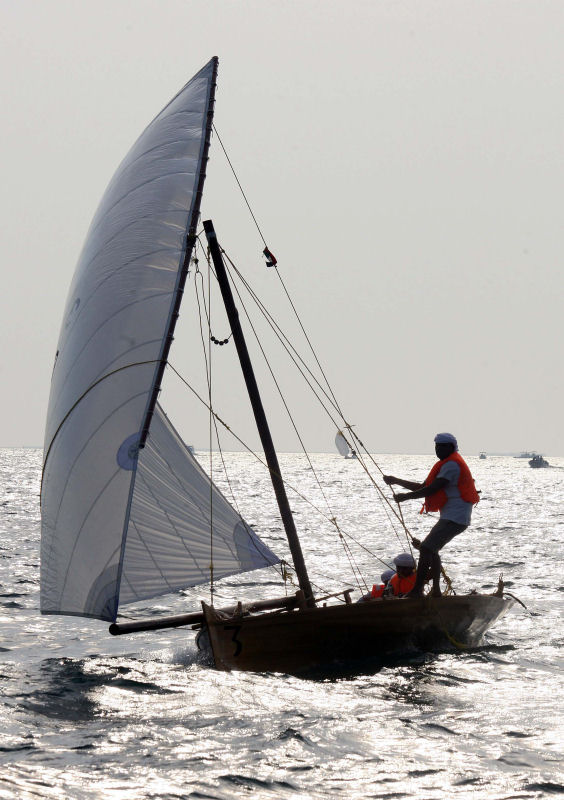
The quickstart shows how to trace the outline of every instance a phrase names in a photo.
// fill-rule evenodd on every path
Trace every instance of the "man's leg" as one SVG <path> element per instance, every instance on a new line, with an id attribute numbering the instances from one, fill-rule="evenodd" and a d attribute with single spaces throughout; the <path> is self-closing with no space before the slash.
<path id="1" fill-rule="evenodd" d="M 420 550 L 420 556 L 417 569 L 415 586 L 407 595 L 407 597 L 418 597 L 423 595 L 423 589 L 428 573 L 429 567 L 432 567 L 433 561 L 433 553 L 422 544 Z"/>
<path id="2" fill-rule="evenodd" d="M 447 520 L 440 519 L 433 527 L 420 546 L 420 557 L 418 566 L 415 586 L 407 596 L 415 597 L 422 596 L 423 588 L 430 566 L 433 585 L 432 596 L 441 596 L 440 582 L 441 572 L 441 562 L 439 554 L 440 549 L 457 535 L 465 530 L 467 526 Z"/>
<path id="3" fill-rule="evenodd" d="M 442 596 L 440 585 L 441 569 L 441 560 L 438 553 L 431 553 L 431 565 L 432 585 L 432 589 L 431 593 L 433 597 L 438 597 Z"/>

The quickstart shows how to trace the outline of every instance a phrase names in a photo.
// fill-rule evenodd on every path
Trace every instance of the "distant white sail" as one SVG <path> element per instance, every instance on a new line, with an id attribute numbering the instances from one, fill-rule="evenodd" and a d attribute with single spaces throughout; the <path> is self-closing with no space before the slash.
<path id="1" fill-rule="evenodd" d="M 119 604 L 210 580 L 210 483 L 157 406 L 145 448 L 138 448 L 143 429 L 152 412 L 187 254 L 187 234 L 197 219 L 211 119 L 217 60 L 213 58 L 179 93 L 144 131 L 114 175 L 91 225 L 69 293 L 54 368 L 46 427 L 42 489 L 41 612 L 71 614 L 115 620 Z M 214 578 L 278 562 L 278 558 L 259 541 L 216 489 L 213 493 Z"/>
<path id="2" fill-rule="evenodd" d="M 341 455 L 346 458 L 352 452 L 342 432 L 339 430 L 335 438 L 335 443 L 338 450 Z"/>

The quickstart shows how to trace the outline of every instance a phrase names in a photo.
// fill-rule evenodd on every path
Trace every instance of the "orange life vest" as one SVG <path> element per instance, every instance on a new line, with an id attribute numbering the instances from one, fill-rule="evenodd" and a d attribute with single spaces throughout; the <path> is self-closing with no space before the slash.
<path id="1" fill-rule="evenodd" d="M 416 575 L 415 571 L 413 574 L 402 578 L 396 572 L 387 584 L 373 585 L 371 592 L 371 598 L 377 598 L 382 597 L 386 588 L 390 586 L 392 590 L 389 594 L 398 595 L 408 593 L 415 586 Z"/>
<path id="2" fill-rule="evenodd" d="M 410 592 L 414 588 L 416 580 L 416 572 L 414 571 L 411 575 L 404 577 L 400 577 L 396 572 L 389 581 L 389 585 L 392 587 L 394 596 L 406 594 Z"/>
<path id="3" fill-rule="evenodd" d="M 465 501 L 474 504 L 478 503 L 480 499 L 478 492 L 476 490 L 474 480 L 466 463 L 457 451 L 446 458 L 439 461 L 434 465 L 425 481 L 425 485 L 430 485 L 437 476 L 442 466 L 449 461 L 454 461 L 460 466 L 460 474 L 457 486 L 461 497 Z M 448 499 L 445 490 L 441 489 L 424 499 L 424 510 L 427 512 L 434 512 L 439 511 L 446 503 Z"/>

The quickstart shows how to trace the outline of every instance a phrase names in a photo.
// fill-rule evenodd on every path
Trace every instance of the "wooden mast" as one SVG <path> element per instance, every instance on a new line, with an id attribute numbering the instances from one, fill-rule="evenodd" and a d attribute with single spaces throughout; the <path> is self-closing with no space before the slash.
<path id="1" fill-rule="evenodd" d="M 289 545 L 300 588 L 304 593 L 308 605 L 315 608 L 315 602 L 293 517 L 289 504 L 277 457 L 244 336 L 215 231 L 211 220 L 206 220 L 203 224 L 224 302 L 230 325 L 250 399 L 258 430 L 264 451 L 273 486 Z"/>

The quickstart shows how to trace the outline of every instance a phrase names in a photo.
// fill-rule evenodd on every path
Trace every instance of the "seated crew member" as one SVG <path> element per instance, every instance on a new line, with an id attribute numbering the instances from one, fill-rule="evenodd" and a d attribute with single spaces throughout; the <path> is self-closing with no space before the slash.
<path id="1" fill-rule="evenodd" d="M 388 569 L 383 572 L 380 577 L 382 582 L 380 585 L 374 584 L 370 593 L 370 594 L 365 597 L 369 598 L 377 598 L 382 596 L 388 585 L 390 580 L 396 573 L 392 569 Z"/>
<path id="2" fill-rule="evenodd" d="M 438 461 L 431 470 L 424 483 L 399 479 L 393 476 L 384 476 L 385 483 L 391 486 L 397 484 L 410 491 L 393 495 L 397 503 L 401 503 L 408 499 L 425 498 L 424 506 L 426 511 L 440 511 L 440 519 L 422 542 L 414 539 L 413 544 L 421 550 L 415 585 L 408 595 L 413 596 L 422 596 L 424 583 L 430 567 L 433 583 L 432 596 L 441 596 L 440 581 L 441 570 L 440 549 L 453 538 L 463 532 L 470 525 L 472 506 L 480 500 L 468 466 L 458 452 L 457 439 L 451 433 L 440 433 L 435 436 L 435 451 Z"/>
<path id="3" fill-rule="evenodd" d="M 393 559 L 397 571 L 391 578 L 386 590 L 386 594 L 390 593 L 394 596 L 403 596 L 410 593 L 414 588 L 416 581 L 416 561 L 410 553 L 401 553 Z"/>

